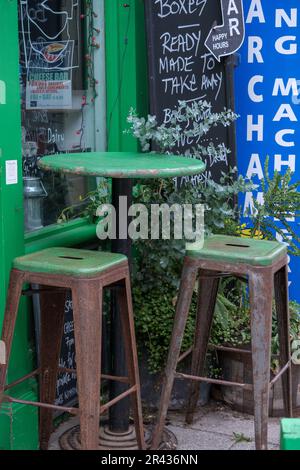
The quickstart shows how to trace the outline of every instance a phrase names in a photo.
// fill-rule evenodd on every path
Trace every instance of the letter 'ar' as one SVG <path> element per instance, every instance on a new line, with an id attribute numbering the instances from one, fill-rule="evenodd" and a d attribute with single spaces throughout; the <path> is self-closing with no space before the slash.
<path id="1" fill-rule="evenodd" d="M 230 55 L 237 51 L 242 46 L 245 35 L 245 26 L 243 6 L 243 0 L 221 0 L 221 4 L 223 23 L 222 25 L 213 26 L 204 44 L 219 62 L 221 57 Z"/>

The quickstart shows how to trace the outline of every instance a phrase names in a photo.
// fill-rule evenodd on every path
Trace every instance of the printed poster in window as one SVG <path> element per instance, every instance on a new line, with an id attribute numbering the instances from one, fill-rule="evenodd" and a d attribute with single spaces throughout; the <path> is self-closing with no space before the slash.
<path id="1" fill-rule="evenodd" d="M 28 62 L 28 69 L 26 87 L 26 109 L 44 109 L 48 110 L 65 109 L 72 109 L 72 69 L 74 46 L 74 41 L 41 42 L 31 43 L 30 54 Z"/>

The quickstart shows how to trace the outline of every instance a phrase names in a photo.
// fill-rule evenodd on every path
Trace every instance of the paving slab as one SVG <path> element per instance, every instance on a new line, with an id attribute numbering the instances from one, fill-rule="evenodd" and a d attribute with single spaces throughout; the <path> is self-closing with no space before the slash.
<path id="1" fill-rule="evenodd" d="M 229 450 L 233 443 L 232 439 L 226 435 L 203 431 L 199 431 L 195 432 L 194 430 L 181 427 L 172 426 L 168 426 L 168 429 L 174 433 L 178 440 L 178 445 L 177 450 Z"/>
<path id="2" fill-rule="evenodd" d="M 188 429 L 192 429 L 195 431 L 217 432 L 232 437 L 234 440 L 234 434 L 241 435 L 254 441 L 254 416 L 240 413 L 231 410 L 227 407 L 223 405 L 213 404 L 202 409 L 195 414 L 194 420 L 193 424 L 187 426 L 185 423 L 184 414 L 178 413 L 169 413 L 169 423 L 176 426 L 182 426 Z M 270 418 L 268 428 L 268 441 L 276 446 L 279 446 L 280 434 L 280 418 Z"/>

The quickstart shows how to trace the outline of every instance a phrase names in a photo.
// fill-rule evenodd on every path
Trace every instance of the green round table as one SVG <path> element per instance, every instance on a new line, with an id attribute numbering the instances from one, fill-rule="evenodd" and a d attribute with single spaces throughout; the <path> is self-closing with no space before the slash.
<path id="1" fill-rule="evenodd" d="M 125 152 L 94 152 L 90 153 L 74 153 L 46 156 L 41 159 L 38 164 L 40 169 L 76 175 L 96 176 L 112 178 L 112 202 L 116 211 L 116 220 L 119 221 L 119 198 L 126 195 L 129 208 L 132 202 L 132 179 L 167 178 L 200 174 L 205 170 L 205 165 L 201 160 L 180 156 L 161 154 Z M 111 349 L 113 364 L 113 375 L 122 376 L 126 375 L 125 356 L 122 342 L 120 338 L 121 326 L 118 309 L 112 295 L 112 336 Z M 110 409 L 110 430 L 116 433 L 125 432 L 129 426 L 129 401 L 125 399 Z M 125 254 L 130 262 L 131 256 L 131 241 L 129 237 L 120 236 L 117 225 L 117 239 L 112 241 L 112 251 Z M 124 385 L 116 382 L 111 382 L 110 391 L 110 400 L 124 391 Z"/>

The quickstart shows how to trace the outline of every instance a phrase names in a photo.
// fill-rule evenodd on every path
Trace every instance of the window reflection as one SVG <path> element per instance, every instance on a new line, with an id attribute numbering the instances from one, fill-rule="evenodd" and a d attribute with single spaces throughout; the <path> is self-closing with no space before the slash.
<path id="1" fill-rule="evenodd" d="M 92 121 L 92 100 L 88 99 L 89 93 L 84 64 L 84 33 L 86 26 L 84 19 L 83 0 L 48 0 L 44 1 L 28 0 L 19 0 L 20 85 L 21 93 L 22 145 L 25 207 L 25 231 L 31 231 L 56 222 L 62 209 L 75 203 L 88 191 L 88 178 L 76 177 L 41 172 L 37 166 L 38 159 L 43 156 L 57 153 L 86 152 L 94 150 L 94 135 Z"/>

